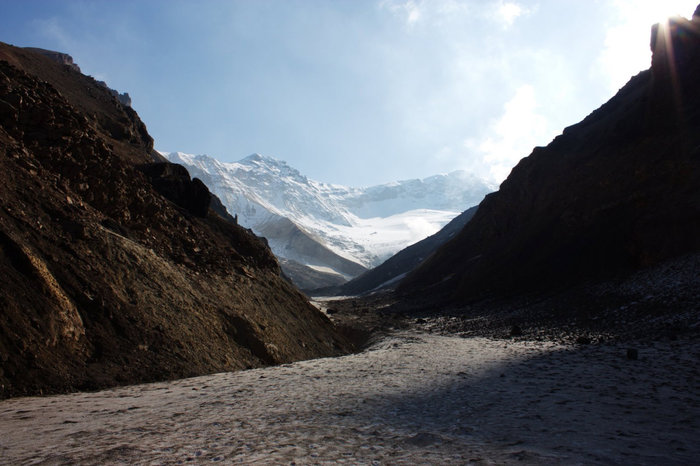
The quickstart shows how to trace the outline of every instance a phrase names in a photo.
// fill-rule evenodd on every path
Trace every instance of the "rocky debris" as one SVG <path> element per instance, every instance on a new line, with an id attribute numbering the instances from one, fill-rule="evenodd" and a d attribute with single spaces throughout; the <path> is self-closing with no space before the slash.
<path id="1" fill-rule="evenodd" d="M 531 294 L 515 297 L 487 299 L 467 305 L 432 307 L 432 296 L 416 297 L 409 302 L 402 300 L 392 293 L 387 293 L 328 301 L 336 312 L 329 317 L 338 325 L 344 328 L 347 334 L 365 335 L 363 341 L 370 341 L 393 330 L 410 328 L 425 332 L 466 337 L 483 337 L 522 341 L 548 341 L 571 345 L 597 345 L 613 342 L 643 344 L 700 338 L 700 254 L 686 256 L 622 277 L 596 282 L 586 282 L 574 288 L 556 292 Z"/>
<path id="2" fill-rule="evenodd" d="M 143 123 L 133 109 L 118 104 L 109 90 L 93 78 L 82 74 L 72 68 L 48 60 L 42 54 L 0 43 L 0 61 L 5 61 L 10 65 L 37 79 L 39 83 L 49 88 L 68 104 L 92 130 L 101 137 L 110 148 L 122 157 L 127 157 L 131 163 L 147 163 L 151 158 L 143 156 L 153 153 L 153 141 Z M 26 111 L 32 112 L 32 101 L 25 103 Z M 23 122 L 34 124 L 41 120 Z M 50 118 L 44 122 L 51 122 Z M 36 118 L 42 118 L 38 114 Z"/>
<path id="3" fill-rule="evenodd" d="M 337 333 L 327 318 L 310 305 L 304 296 L 281 277 L 277 261 L 263 240 L 206 209 L 210 193 L 179 168 L 153 165 L 152 140 L 134 110 L 121 105 L 96 81 L 34 52 L 0 44 L 0 277 L 0 397 L 89 389 L 190 376 L 338 354 L 351 349 L 346 339 Z"/>

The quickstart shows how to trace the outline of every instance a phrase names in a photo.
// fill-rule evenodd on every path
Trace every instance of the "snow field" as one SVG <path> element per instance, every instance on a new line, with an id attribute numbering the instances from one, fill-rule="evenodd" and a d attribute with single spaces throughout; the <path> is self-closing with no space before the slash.
<path id="1" fill-rule="evenodd" d="M 168 464 L 192 460 L 247 464 L 463 464 L 469 462 L 477 464 L 690 464 L 700 456 L 700 445 L 697 441 L 700 413 L 698 342 L 667 342 L 639 347 L 639 361 L 626 360 L 624 347 L 611 345 L 570 347 L 544 342 L 523 342 L 401 333 L 385 338 L 363 353 L 336 358 L 320 359 L 274 367 L 88 393 L 38 398 L 21 398 L 0 402 L 0 462 L 7 464 L 62 463 L 95 464 L 111 463 Z"/>

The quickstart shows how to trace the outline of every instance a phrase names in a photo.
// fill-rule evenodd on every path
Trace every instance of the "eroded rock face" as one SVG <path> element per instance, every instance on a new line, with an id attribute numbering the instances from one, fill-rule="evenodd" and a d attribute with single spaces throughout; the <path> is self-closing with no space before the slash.
<path id="1" fill-rule="evenodd" d="M 127 107 L 131 107 L 132 102 L 131 98 L 127 92 L 123 93 L 119 93 L 119 92 L 109 87 L 106 82 L 102 81 L 97 81 L 97 83 L 101 85 L 109 91 L 111 95 L 113 95 L 118 101 L 122 105 Z"/>
<path id="2" fill-rule="evenodd" d="M 77 72 L 81 72 L 80 67 L 76 64 L 71 56 L 65 53 L 58 52 L 39 48 L 33 48 L 29 47 L 25 49 L 27 50 L 38 53 L 60 64 L 68 66 Z"/>
<path id="3" fill-rule="evenodd" d="M 684 254 L 700 251 L 700 23 L 697 15 L 692 21 L 674 19 L 668 27 L 653 29 L 654 56 L 652 68 L 634 77 L 609 101 L 578 124 L 568 128 L 547 146 L 537 148 L 517 165 L 497 193 L 487 196 L 472 219 L 455 239 L 443 247 L 402 283 L 403 292 L 415 291 L 453 301 L 468 301 L 487 296 L 499 296 L 560 289 L 582 281 L 626 273 Z"/>
<path id="4" fill-rule="evenodd" d="M 348 344 L 338 336 L 329 321 L 306 301 L 304 296 L 280 277 L 279 264 L 263 241 L 208 209 L 210 192 L 179 167 L 152 163 L 152 140 L 134 110 L 119 104 L 106 89 L 93 80 L 38 53 L 0 44 L 0 287 L 0 397 L 103 387 L 118 384 L 167 379 L 337 354 L 348 349 Z"/>

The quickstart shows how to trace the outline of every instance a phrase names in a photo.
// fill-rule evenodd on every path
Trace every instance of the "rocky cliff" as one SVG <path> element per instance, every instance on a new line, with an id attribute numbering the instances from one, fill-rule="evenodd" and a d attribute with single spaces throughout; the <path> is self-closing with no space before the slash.
<path id="1" fill-rule="evenodd" d="M 265 243 L 248 231 L 229 222 L 209 209 L 210 193 L 198 180 L 191 180 L 184 168 L 162 163 L 152 156 L 152 139 L 133 109 L 120 103 L 110 91 L 72 66 L 47 57 L 45 53 L 0 44 L 0 277 L 0 397 L 103 387 L 118 384 L 175 378 L 337 354 L 348 349 L 348 345 L 298 291 L 281 278 L 278 263 Z"/>
<path id="2" fill-rule="evenodd" d="M 402 282 L 400 289 L 406 293 L 419 293 L 432 299 L 464 303 L 491 296 L 503 296 L 562 289 L 585 281 L 623 275 L 680 256 L 700 251 L 700 18 L 697 11 L 692 20 L 673 18 L 668 24 L 655 26 L 652 31 L 653 67 L 634 77 L 609 101 L 578 124 L 566 129 L 546 147 L 538 147 L 518 164 L 497 192 L 486 197 L 474 217 L 458 235 Z"/>
<path id="3" fill-rule="evenodd" d="M 73 57 L 65 53 L 39 48 L 27 47 L 25 50 L 38 53 L 56 62 L 69 67 L 73 69 L 78 72 L 82 72 L 81 71 L 80 67 L 74 62 Z"/>

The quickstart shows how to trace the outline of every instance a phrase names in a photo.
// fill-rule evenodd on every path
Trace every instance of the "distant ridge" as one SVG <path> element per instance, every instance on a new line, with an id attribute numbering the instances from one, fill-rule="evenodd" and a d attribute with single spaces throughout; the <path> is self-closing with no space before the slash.
<path id="1" fill-rule="evenodd" d="M 272 157 L 254 154 L 232 163 L 225 163 L 204 155 L 175 153 L 160 153 L 173 162 L 183 164 L 218 196 L 230 212 L 238 216 L 238 222 L 265 237 L 276 255 L 282 259 L 282 269 L 296 283 L 309 283 L 312 275 L 317 281 L 326 274 L 314 287 L 336 285 L 339 277 L 349 280 L 377 265 L 398 251 L 436 232 L 466 208 L 478 204 L 493 187 L 482 180 L 463 172 L 432 176 L 421 180 L 406 180 L 365 188 L 355 188 L 319 182 L 309 179 L 287 163 Z"/>

